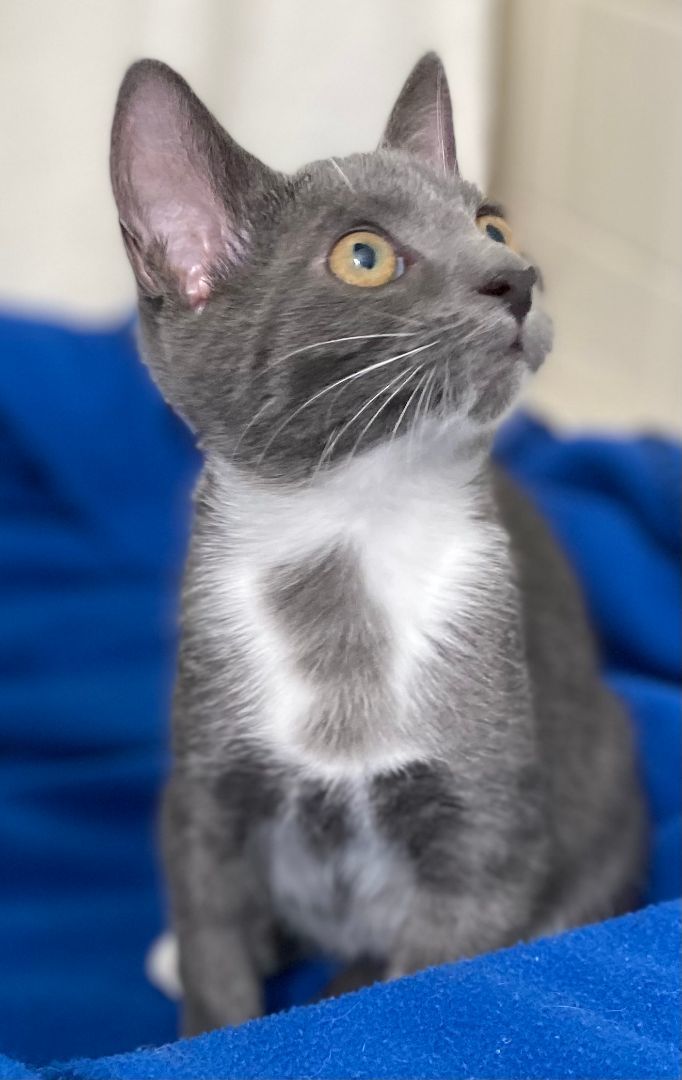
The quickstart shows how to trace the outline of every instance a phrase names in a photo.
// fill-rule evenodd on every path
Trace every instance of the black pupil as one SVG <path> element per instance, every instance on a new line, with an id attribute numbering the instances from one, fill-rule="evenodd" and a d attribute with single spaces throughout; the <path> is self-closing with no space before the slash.
<path id="1" fill-rule="evenodd" d="M 486 227 L 486 233 L 491 239 L 499 243 L 506 243 L 505 237 L 502 231 L 496 226 L 489 223 Z"/>
<path id="2" fill-rule="evenodd" d="M 377 258 L 376 250 L 370 244 L 363 242 L 356 242 L 353 246 L 353 261 L 356 266 L 370 271 L 375 266 Z"/>

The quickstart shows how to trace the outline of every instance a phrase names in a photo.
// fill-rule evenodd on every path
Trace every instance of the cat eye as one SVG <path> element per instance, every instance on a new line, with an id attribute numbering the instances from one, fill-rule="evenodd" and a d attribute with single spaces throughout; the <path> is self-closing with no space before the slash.
<path id="1" fill-rule="evenodd" d="M 481 213 L 476 220 L 476 225 L 482 233 L 495 242 L 504 244 L 516 251 L 512 231 L 509 225 L 505 219 L 497 214 L 487 213 Z"/>
<path id="2" fill-rule="evenodd" d="M 346 284 L 362 287 L 379 287 L 392 281 L 404 273 L 405 262 L 387 238 L 370 230 L 358 230 L 347 234 L 337 241 L 332 249 L 328 258 L 328 266 L 332 273 Z"/>

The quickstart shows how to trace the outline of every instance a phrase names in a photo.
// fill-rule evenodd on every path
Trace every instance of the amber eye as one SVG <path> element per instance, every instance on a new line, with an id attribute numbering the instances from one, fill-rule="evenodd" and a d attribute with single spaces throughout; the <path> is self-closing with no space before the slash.
<path id="1" fill-rule="evenodd" d="M 514 238 L 510 227 L 504 218 L 491 214 L 483 214 L 477 218 L 476 224 L 480 231 L 493 241 L 504 244 L 516 251 Z"/>
<path id="2" fill-rule="evenodd" d="M 358 230 L 342 237 L 333 247 L 328 259 L 329 268 L 334 275 L 346 284 L 363 287 L 376 287 L 384 285 L 398 277 L 404 272 L 404 260 L 397 254 L 392 245 L 385 237 L 368 230 Z"/>

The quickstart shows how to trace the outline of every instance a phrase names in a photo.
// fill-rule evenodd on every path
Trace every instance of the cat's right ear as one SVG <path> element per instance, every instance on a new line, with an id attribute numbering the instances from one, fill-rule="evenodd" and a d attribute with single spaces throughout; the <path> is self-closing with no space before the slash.
<path id="1" fill-rule="evenodd" d="M 124 242 L 141 291 L 149 297 L 173 294 L 189 307 L 199 310 L 210 298 L 216 279 L 244 259 L 248 252 L 251 227 L 249 211 L 255 194 L 273 185 L 275 174 L 236 144 L 201 103 L 184 80 L 163 63 L 145 59 L 133 65 L 125 75 L 119 94 L 113 123 L 110 160 L 112 184 Z"/>
<path id="2" fill-rule="evenodd" d="M 398 96 L 379 146 L 403 150 L 416 156 L 432 165 L 445 174 L 458 172 L 452 109 L 448 83 L 443 65 L 436 53 L 430 52 L 423 56 L 413 69 Z"/>

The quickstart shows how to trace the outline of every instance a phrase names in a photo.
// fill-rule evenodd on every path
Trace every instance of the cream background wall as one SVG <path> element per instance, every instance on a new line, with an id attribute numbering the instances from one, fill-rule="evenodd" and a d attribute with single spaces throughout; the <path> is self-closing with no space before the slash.
<path id="1" fill-rule="evenodd" d="M 374 147 L 395 97 L 413 62 L 428 48 L 437 47 L 447 65 L 457 103 L 459 145 L 467 172 L 485 185 L 488 173 L 488 142 L 495 90 L 494 28 L 500 0 L 177 0 L 0 0 L 0 107 L 2 199 L 0 210 L 0 302 L 91 318 L 110 318 L 129 310 L 134 298 L 131 277 L 121 246 L 107 173 L 109 128 L 117 88 L 127 64 L 147 54 L 165 60 L 181 72 L 239 141 L 277 168 L 292 169 L 316 157 Z"/>

